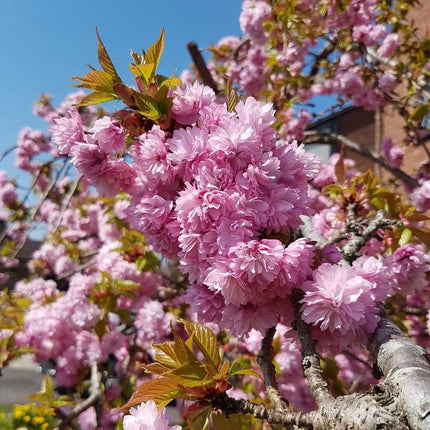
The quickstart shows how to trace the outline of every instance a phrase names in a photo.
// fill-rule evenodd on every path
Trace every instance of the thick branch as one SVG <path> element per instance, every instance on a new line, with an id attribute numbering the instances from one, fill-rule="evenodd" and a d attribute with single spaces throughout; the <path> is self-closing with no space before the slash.
<path id="1" fill-rule="evenodd" d="M 369 348 L 376 358 L 378 365 L 385 377 L 385 383 L 393 385 L 399 393 L 399 397 L 411 428 L 415 430 L 430 429 L 430 370 L 429 357 L 425 350 L 408 339 L 400 330 L 383 312 L 381 319 L 370 341 Z"/>
<path id="2" fill-rule="evenodd" d="M 216 84 L 210 72 L 207 67 L 204 59 L 196 43 L 194 42 L 190 42 L 187 44 L 187 48 L 191 56 L 195 66 L 199 74 L 201 80 L 204 85 L 208 86 L 213 89 L 216 95 L 219 91 Z"/>
<path id="3" fill-rule="evenodd" d="M 415 188 L 419 186 L 420 183 L 400 169 L 390 167 L 387 162 L 382 156 L 352 140 L 342 135 L 334 133 L 321 133 L 314 131 L 307 131 L 305 134 L 305 138 L 304 143 L 307 144 L 315 143 L 326 144 L 340 144 L 353 150 L 379 164 L 386 170 L 409 186 Z"/>

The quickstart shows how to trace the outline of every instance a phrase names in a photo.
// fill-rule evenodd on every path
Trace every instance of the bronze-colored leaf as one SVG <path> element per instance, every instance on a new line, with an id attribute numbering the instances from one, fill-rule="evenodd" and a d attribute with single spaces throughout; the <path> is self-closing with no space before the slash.
<path id="1" fill-rule="evenodd" d="M 146 54 L 145 55 L 145 63 L 150 63 L 154 64 L 154 68 L 152 77 L 151 78 L 153 77 L 158 66 L 161 55 L 164 49 L 165 41 L 165 32 L 164 28 L 163 28 L 157 41 L 150 46 Z"/>
<path id="2" fill-rule="evenodd" d="M 182 389 L 180 389 L 174 380 L 167 378 L 155 378 L 147 381 L 138 387 L 129 400 L 122 408 L 124 410 L 146 401 L 153 400 L 160 408 L 166 405 L 173 399 L 185 393 Z"/>
<path id="3" fill-rule="evenodd" d="M 121 81 L 121 80 L 118 74 L 102 41 L 99 34 L 98 29 L 96 26 L 96 33 L 98 41 L 98 59 L 102 69 L 115 79 L 115 81 Z"/>
<path id="4" fill-rule="evenodd" d="M 183 323 L 186 330 L 188 334 L 193 335 L 193 340 L 196 345 L 208 361 L 213 364 L 218 371 L 221 360 L 219 352 L 219 348 L 217 339 L 214 333 L 207 327 L 201 324 L 195 323 L 188 321 L 184 320 Z"/>

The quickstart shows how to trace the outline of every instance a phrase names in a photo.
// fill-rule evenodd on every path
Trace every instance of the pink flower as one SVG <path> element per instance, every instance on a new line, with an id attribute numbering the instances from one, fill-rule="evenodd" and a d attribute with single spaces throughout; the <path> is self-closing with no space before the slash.
<path id="1" fill-rule="evenodd" d="M 208 106 L 215 100 L 215 94 L 212 89 L 196 82 L 191 85 L 187 84 L 184 89 L 178 88 L 176 91 L 176 96 L 173 100 L 172 109 L 172 117 L 178 122 L 183 125 L 189 125 L 198 121 L 199 117 L 199 113 L 203 107 Z"/>
<path id="2" fill-rule="evenodd" d="M 408 244 L 399 248 L 387 259 L 387 263 L 391 265 L 391 269 L 396 288 L 406 294 L 410 294 L 420 290 L 426 285 L 426 274 L 429 269 L 430 258 L 424 251 L 424 247 L 421 245 Z"/>
<path id="3" fill-rule="evenodd" d="M 393 145 L 391 138 L 384 138 L 381 143 L 382 154 L 388 163 L 391 168 L 400 168 L 403 163 L 404 151 L 401 147 Z"/>
<path id="4" fill-rule="evenodd" d="M 378 80 L 378 84 L 379 88 L 385 92 L 391 92 L 395 87 L 397 83 L 397 80 L 395 76 L 391 73 L 384 73 Z"/>
<path id="5" fill-rule="evenodd" d="M 413 205 L 417 206 L 418 210 L 424 212 L 430 209 L 430 180 L 426 180 L 421 183 L 419 187 L 415 188 L 412 192 L 410 197 Z"/>
<path id="6" fill-rule="evenodd" d="M 375 306 L 372 291 L 374 287 L 373 283 L 358 275 L 356 269 L 352 267 L 324 263 L 314 273 L 314 280 L 306 283 L 304 287 L 306 292 L 304 297 L 301 301 L 302 305 L 302 317 L 305 322 L 317 326 L 323 331 L 327 330 L 332 334 L 337 333 L 341 336 L 350 336 L 362 332 L 371 333 L 375 328 L 379 318 Z"/>
<path id="7" fill-rule="evenodd" d="M 60 154 L 69 154 L 72 147 L 78 142 L 86 142 L 81 118 L 77 109 L 69 109 L 64 116 L 53 119 L 53 124 L 47 129 L 52 135 L 52 140 L 58 147 Z"/>
<path id="8" fill-rule="evenodd" d="M 121 154 L 125 151 L 125 132 L 119 121 L 113 119 L 107 116 L 96 120 L 91 130 L 92 134 L 92 142 L 98 144 L 102 151 L 107 154 L 114 152 Z"/>
<path id="9" fill-rule="evenodd" d="M 279 240 L 271 239 L 264 239 L 260 241 L 254 240 L 243 242 L 231 248 L 229 253 L 230 265 L 234 272 L 245 279 L 249 282 L 253 282 L 256 278 L 263 280 L 267 283 L 272 282 L 277 276 L 279 272 L 284 253 L 284 247 Z"/>
<path id="10" fill-rule="evenodd" d="M 130 414 L 125 416 L 123 420 L 123 426 L 124 430 L 179 430 L 183 428 L 179 425 L 170 426 L 168 418 L 165 415 L 165 409 L 159 410 L 158 409 L 154 401 L 150 400 L 130 409 Z"/>
<path id="11" fill-rule="evenodd" d="M 271 6 L 264 0 L 245 0 L 242 5 L 242 11 L 239 20 L 241 29 L 243 32 L 248 34 L 252 41 L 257 44 L 261 44 L 265 42 L 267 38 L 267 35 L 262 24 L 269 19 L 271 15 Z"/>
<path id="12" fill-rule="evenodd" d="M 378 56 L 387 58 L 391 56 L 397 48 L 399 45 L 399 38 L 398 34 L 390 33 L 384 40 L 380 47 L 378 48 L 377 53 Z"/>

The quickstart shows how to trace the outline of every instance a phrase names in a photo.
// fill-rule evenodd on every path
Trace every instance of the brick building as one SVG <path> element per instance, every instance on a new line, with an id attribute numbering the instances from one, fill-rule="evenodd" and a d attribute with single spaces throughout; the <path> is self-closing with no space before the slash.
<path id="1" fill-rule="evenodd" d="M 310 125 L 309 130 L 316 130 L 320 132 L 329 132 L 342 135 L 379 154 L 381 140 L 385 137 L 391 137 L 394 144 L 404 147 L 407 134 L 404 128 L 405 121 L 393 106 L 387 106 L 375 111 L 369 111 L 356 107 L 350 107 L 314 122 Z M 420 7 L 415 8 L 409 12 L 409 19 L 411 23 L 422 37 L 430 38 L 430 0 L 423 0 Z M 430 161 L 423 147 L 410 145 L 406 147 L 403 170 L 411 175 L 423 161 Z M 385 180 L 387 176 L 385 171 L 378 165 L 367 158 L 350 149 L 345 149 L 345 156 L 355 159 L 360 170 L 364 171 L 370 168 Z M 330 153 L 339 151 L 339 145 L 328 148 L 317 148 L 315 152 L 327 159 Z M 430 141 L 430 130 L 421 132 L 422 142 Z"/>

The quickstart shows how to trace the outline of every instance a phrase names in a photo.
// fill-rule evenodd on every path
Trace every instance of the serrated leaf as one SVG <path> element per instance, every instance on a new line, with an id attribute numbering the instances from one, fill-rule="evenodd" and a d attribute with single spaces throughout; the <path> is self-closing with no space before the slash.
<path id="1" fill-rule="evenodd" d="M 409 118 L 412 121 L 421 121 L 428 112 L 429 110 L 429 106 L 427 105 L 419 105 L 413 110 Z"/>
<path id="2" fill-rule="evenodd" d="M 158 66 L 162 53 L 164 49 L 165 41 L 165 32 L 164 28 L 163 28 L 157 41 L 151 45 L 145 55 L 145 63 L 150 63 L 154 64 L 154 68 L 153 73 L 151 76 L 151 78 L 153 77 Z"/>
<path id="3" fill-rule="evenodd" d="M 216 380 L 224 378 L 228 371 L 229 371 L 230 363 L 227 361 L 225 361 L 217 374 L 213 375 L 213 379 Z"/>
<path id="4" fill-rule="evenodd" d="M 180 78 L 173 76 L 170 77 L 165 79 L 163 79 L 160 83 L 159 81 L 159 86 L 161 87 L 165 87 L 164 86 L 171 88 L 170 87 L 182 86 L 182 82 Z"/>
<path id="5" fill-rule="evenodd" d="M 72 77 L 72 80 L 79 81 L 82 83 L 78 84 L 72 84 L 71 86 L 78 88 L 83 88 L 90 89 L 95 91 L 104 92 L 108 92 L 112 93 L 113 89 L 114 82 L 113 78 L 106 72 L 96 70 L 88 72 L 85 76 L 81 77 Z"/>
<path id="6" fill-rule="evenodd" d="M 239 358 L 232 363 L 230 369 L 230 375 L 239 375 L 237 374 L 249 375 L 254 376 L 260 379 L 261 379 L 261 376 L 253 370 L 251 368 L 251 363 L 249 359 L 243 358 Z"/>
<path id="7" fill-rule="evenodd" d="M 153 346 L 155 353 L 154 359 L 160 363 L 167 366 L 174 368 L 181 364 L 176 355 L 173 342 L 166 342 L 162 344 L 154 345 Z"/>
<path id="8" fill-rule="evenodd" d="M 177 334 L 175 330 L 171 329 L 174 337 L 174 343 L 173 347 L 178 360 L 181 364 L 192 363 L 200 363 L 197 358 L 192 351 L 191 347 L 189 347 L 185 341 Z"/>
<path id="9" fill-rule="evenodd" d="M 207 375 L 206 371 L 202 366 L 200 362 L 194 362 L 192 363 L 188 363 L 173 370 L 169 371 L 169 377 L 176 381 L 179 384 L 185 387 L 193 387 L 200 386 L 205 379 Z"/>
<path id="10" fill-rule="evenodd" d="M 152 63 L 142 64 L 136 65 L 131 63 L 129 66 L 130 70 L 134 75 L 142 78 L 144 83 L 145 87 L 148 87 L 149 83 L 149 81 L 151 78 L 154 71 L 155 65 Z"/>
<path id="11" fill-rule="evenodd" d="M 124 405 L 122 409 L 126 409 L 146 401 L 153 400 L 160 408 L 166 405 L 175 398 L 186 393 L 181 389 L 180 389 L 174 380 L 167 378 L 154 378 L 156 379 L 149 380 L 140 385 L 132 395 L 128 402 Z"/>
<path id="12" fill-rule="evenodd" d="M 116 95 L 109 93 L 100 92 L 96 91 L 87 95 L 83 98 L 79 102 L 78 106 L 85 106 L 94 105 L 106 102 L 117 99 Z"/>
<path id="13" fill-rule="evenodd" d="M 228 112 L 233 112 L 239 101 L 239 98 L 232 84 L 232 82 L 230 78 L 228 78 L 227 81 L 226 88 L 227 104 L 227 108 Z"/>
<path id="14" fill-rule="evenodd" d="M 160 109 L 156 100 L 150 96 L 142 94 L 137 92 L 133 92 L 136 102 L 141 113 L 145 116 L 150 119 L 155 120 L 159 119 L 161 115 Z"/>
<path id="15" fill-rule="evenodd" d="M 166 366 L 160 363 L 155 362 L 157 363 L 151 363 L 146 365 L 142 365 L 142 368 L 148 373 L 159 375 L 162 375 L 168 372 L 172 369 L 170 366 Z"/>
<path id="16" fill-rule="evenodd" d="M 186 330 L 188 334 L 193 335 L 194 342 L 198 348 L 208 361 L 212 363 L 217 370 L 218 370 L 221 361 L 219 352 L 219 348 L 217 339 L 214 333 L 207 327 L 203 325 L 184 320 L 183 323 Z"/>
<path id="17" fill-rule="evenodd" d="M 120 79 L 107 51 L 99 35 L 99 33 L 97 27 L 96 28 L 96 33 L 98 41 L 98 60 L 103 70 L 113 77 L 115 81 L 119 81 L 122 79 Z"/>

